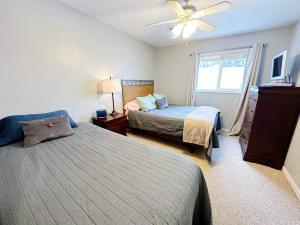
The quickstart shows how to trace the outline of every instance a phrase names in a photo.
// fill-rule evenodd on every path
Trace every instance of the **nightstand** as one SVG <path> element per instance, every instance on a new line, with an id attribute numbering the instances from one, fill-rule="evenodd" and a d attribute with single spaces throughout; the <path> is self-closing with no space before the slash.
<path id="1" fill-rule="evenodd" d="M 121 134 L 127 136 L 127 116 L 123 114 L 120 113 L 119 115 L 113 116 L 108 115 L 104 118 L 98 118 L 94 117 L 93 120 L 93 124 L 94 124 L 108 130 Z"/>

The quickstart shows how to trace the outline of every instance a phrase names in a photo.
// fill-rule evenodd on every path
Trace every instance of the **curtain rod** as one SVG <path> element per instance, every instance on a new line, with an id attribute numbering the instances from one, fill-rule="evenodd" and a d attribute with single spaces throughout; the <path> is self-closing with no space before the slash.
<path id="1" fill-rule="evenodd" d="M 242 49 L 252 48 L 253 47 L 252 45 L 248 45 L 248 46 L 237 47 L 233 48 L 225 48 L 221 50 L 211 51 L 199 52 L 196 54 L 204 54 L 217 52 L 232 51 Z M 263 47 L 265 47 L 269 45 L 268 43 L 263 43 Z M 191 56 L 192 56 L 192 54 L 188 55 Z"/>

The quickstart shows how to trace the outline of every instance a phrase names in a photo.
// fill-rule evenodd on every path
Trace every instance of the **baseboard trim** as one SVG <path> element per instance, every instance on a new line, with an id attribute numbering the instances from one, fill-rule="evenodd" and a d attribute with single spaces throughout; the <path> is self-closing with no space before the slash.
<path id="1" fill-rule="evenodd" d="M 291 187 L 295 193 L 297 197 L 299 200 L 300 202 L 300 191 L 299 187 L 298 187 L 293 179 L 286 168 L 284 166 L 282 169 L 283 173 Z"/>

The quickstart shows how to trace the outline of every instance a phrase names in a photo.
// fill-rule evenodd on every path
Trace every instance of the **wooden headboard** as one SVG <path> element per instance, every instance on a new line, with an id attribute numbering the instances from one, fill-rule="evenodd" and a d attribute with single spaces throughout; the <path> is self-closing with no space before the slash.
<path id="1" fill-rule="evenodd" d="M 122 80 L 123 96 L 123 108 L 125 104 L 135 99 L 140 96 L 146 96 L 154 93 L 154 81 L 152 80 Z"/>

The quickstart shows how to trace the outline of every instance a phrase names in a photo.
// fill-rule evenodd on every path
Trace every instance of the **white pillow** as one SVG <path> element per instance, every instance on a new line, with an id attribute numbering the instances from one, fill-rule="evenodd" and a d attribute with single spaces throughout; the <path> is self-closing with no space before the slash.
<path id="1" fill-rule="evenodd" d="M 138 97 L 136 98 L 139 105 L 142 111 L 147 112 L 152 110 L 157 109 L 156 103 L 156 99 L 150 94 L 149 95 L 142 97 Z"/>
<path id="2" fill-rule="evenodd" d="M 137 101 L 138 100 L 135 100 L 131 101 L 125 104 L 124 109 L 128 111 L 130 110 L 131 111 L 139 111 L 140 109 L 140 107 Z"/>

